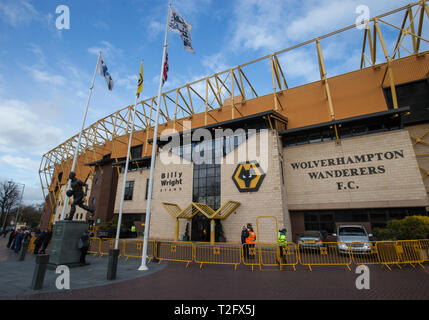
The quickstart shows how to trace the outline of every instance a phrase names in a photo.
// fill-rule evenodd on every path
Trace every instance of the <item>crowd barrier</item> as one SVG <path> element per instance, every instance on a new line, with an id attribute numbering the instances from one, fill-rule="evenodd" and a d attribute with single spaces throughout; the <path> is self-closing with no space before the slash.
<path id="1" fill-rule="evenodd" d="M 242 260 L 243 264 L 247 266 L 251 266 L 253 272 L 254 267 L 257 266 L 259 267 L 259 270 L 261 270 L 262 261 L 261 256 L 261 252 L 260 248 L 258 244 L 244 243 L 242 246 Z"/>
<path id="2" fill-rule="evenodd" d="M 314 242 L 310 243 L 298 243 L 298 249 L 299 263 L 304 266 L 308 266 L 309 269 L 312 270 L 311 266 L 345 266 L 350 270 L 351 261 L 350 248 L 348 244 L 341 242 Z"/>
<path id="3" fill-rule="evenodd" d="M 160 262 L 164 260 L 166 261 L 187 262 L 187 268 L 193 260 L 193 250 L 194 246 L 192 242 L 178 241 L 156 241 L 155 247 L 156 257 Z"/>
<path id="4" fill-rule="evenodd" d="M 242 255 L 240 243 L 216 243 L 212 245 L 206 242 L 199 243 L 194 243 L 194 249 L 193 258 L 194 262 L 200 264 L 200 268 L 202 268 L 204 264 L 214 264 L 233 265 L 235 270 L 241 262 Z"/>
<path id="5" fill-rule="evenodd" d="M 298 249 L 296 244 L 291 242 L 289 242 L 284 245 L 278 247 L 278 257 L 280 265 L 280 269 L 282 269 L 282 266 L 291 266 L 294 270 L 295 271 L 296 270 L 296 266 L 299 262 L 299 254 Z"/>
<path id="6" fill-rule="evenodd" d="M 356 242 L 352 243 L 336 242 L 308 242 L 296 244 L 290 241 L 281 246 L 276 243 L 268 243 L 242 244 L 234 242 L 218 243 L 159 240 L 148 240 L 147 258 L 151 260 L 183 262 L 188 266 L 193 262 L 199 264 L 201 269 L 206 264 L 231 265 L 236 270 L 239 265 L 249 266 L 253 271 L 256 266 L 260 270 L 264 267 L 278 267 L 289 266 L 295 270 L 298 264 L 307 267 L 311 270 L 313 266 L 343 266 L 350 270 L 350 265 L 380 265 L 389 269 L 394 265 L 401 269 L 401 265 L 408 264 L 414 267 L 418 265 L 424 268 L 423 263 L 429 261 L 429 239 L 422 240 L 380 241 Z M 143 239 L 119 239 L 120 256 L 127 258 L 142 258 Z M 89 253 L 99 256 L 108 255 L 110 249 L 114 248 L 115 239 L 97 238 L 91 238 Z"/>
<path id="7" fill-rule="evenodd" d="M 123 254 L 126 258 L 126 262 L 130 258 L 140 258 L 142 257 L 142 253 L 144 241 L 143 240 L 135 239 L 129 239 L 125 240 L 124 238 L 123 243 Z M 148 241 L 147 252 L 147 258 L 149 259 L 149 263 L 155 256 L 155 241 L 151 240 Z"/>
<path id="8" fill-rule="evenodd" d="M 429 240 L 420 240 L 420 243 L 422 251 L 423 258 L 424 262 L 425 262 L 429 261 Z"/>

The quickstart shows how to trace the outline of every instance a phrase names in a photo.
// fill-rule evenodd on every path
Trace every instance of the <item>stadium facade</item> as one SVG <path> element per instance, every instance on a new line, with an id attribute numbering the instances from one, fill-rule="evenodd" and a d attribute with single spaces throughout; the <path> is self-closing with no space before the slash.
<path id="1" fill-rule="evenodd" d="M 427 43 L 422 34 L 422 23 L 428 23 L 429 11 L 426 2 L 419 2 L 371 19 L 367 28 L 360 31 L 363 38 L 360 69 L 328 78 L 322 47 L 325 40 L 347 32 L 357 32 L 355 25 L 163 93 L 161 101 L 161 116 L 151 212 L 150 239 L 181 240 L 186 233 L 191 241 L 210 241 L 210 230 L 214 230 L 215 241 L 239 241 L 241 227 L 250 223 L 257 229 L 261 241 L 275 241 L 277 228 L 286 227 L 289 242 L 303 230 L 323 230 L 333 234 L 338 224 L 362 224 L 370 232 L 375 227 L 382 227 L 390 220 L 418 214 L 427 215 L 429 184 L 429 52 L 420 50 Z M 95 225 L 105 224 L 118 214 L 123 180 L 132 105 L 95 122 L 83 132 L 84 143 L 78 158 L 77 175 L 82 180 L 87 179 L 90 189 L 87 201 L 97 214 L 90 221 Z M 134 224 L 141 233 L 146 213 L 156 98 L 139 101 L 131 151 L 131 160 L 126 185 L 123 222 L 128 229 Z M 74 136 L 42 157 L 40 175 L 46 201 L 42 222 L 44 228 L 59 220 L 64 202 L 66 185 L 77 140 Z M 306 46 L 315 49 L 321 80 L 293 87 L 287 86 L 288 66 L 283 64 L 282 56 Z M 268 94 L 260 95 L 250 76 L 252 67 L 258 62 L 268 69 L 268 82 L 273 89 Z M 392 52 L 388 51 L 383 35 L 393 24 L 387 21 L 390 15 L 404 15 L 402 26 L 395 26 L 398 38 Z M 74 219 L 87 220 L 86 212 L 78 209 Z M 406 43 L 411 44 L 411 50 L 404 51 Z M 378 61 L 381 52 L 384 62 Z"/>

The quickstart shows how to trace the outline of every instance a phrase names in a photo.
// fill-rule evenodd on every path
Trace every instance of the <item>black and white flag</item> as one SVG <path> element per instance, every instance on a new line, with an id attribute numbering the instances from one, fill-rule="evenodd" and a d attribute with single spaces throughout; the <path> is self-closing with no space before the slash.
<path id="1" fill-rule="evenodd" d="M 185 50 L 191 52 L 191 53 L 195 53 L 194 49 L 192 48 L 192 44 L 190 32 L 192 28 L 192 25 L 185 21 L 175 10 L 171 9 L 168 25 L 169 29 L 170 30 L 180 35 L 183 41 Z"/>

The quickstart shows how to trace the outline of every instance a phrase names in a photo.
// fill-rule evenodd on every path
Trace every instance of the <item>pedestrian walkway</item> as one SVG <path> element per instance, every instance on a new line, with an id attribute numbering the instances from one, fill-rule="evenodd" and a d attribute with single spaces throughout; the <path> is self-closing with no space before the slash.
<path id="1" fill-rule="evenodd" d="M 56 279 L 61 274 L 56 274 L 54 270 L 47 269 L 43 289 L 35 291 L 31 289 L 32 278 L 35 266 L 35 256 L 31 253 L 27 253 L 25 261 L 18 261 L 18 255 L 6 248 L 6 242 L 0 238 L 0 299 L 11 298 L 39 293 L 60 292 L 56 287 Z M 147 271 L 138 271 L 141 261 L 140 259 L 133 259 L 126 261 L 123 258 L 118 260 L 117 279 L 112 281 L 106 280 L 107 272 L 108 257 L 98 258 L 87 255 L 87 261 L 90 265 L 70 269 L 70 289 L 80 289 L 107 285 L 152 274 L 165 268 L 167 263 L 158 264 L 154 263 L 149 264 L 150 269 Z"/>

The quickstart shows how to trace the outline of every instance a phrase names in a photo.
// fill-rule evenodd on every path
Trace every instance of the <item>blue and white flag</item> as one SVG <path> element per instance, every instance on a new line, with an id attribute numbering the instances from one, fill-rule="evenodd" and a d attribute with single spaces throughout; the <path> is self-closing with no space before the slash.
<path id="1" fill-rule="evenodd" d="M 192 48 L 192 44 L 190 32 L 192 28 L 192 25 L 185 21 L 177 12 L 172 9 L 171 10 L 168 24 L 169 30 L 170 30 L 180 35 L 183 41 L 185 50 L 191 52 L 191 53 L 195 53 L 194 49 Z"/>
<path id="2" fill-rule="evenodd" d="M 113 89 L 114 83 L 106 65 L 100 53 L 100 56 L 97 67 L 97 73 L 98 73 L 105 78 L 108 86 L 108 89 L 111 90 Z"/>

